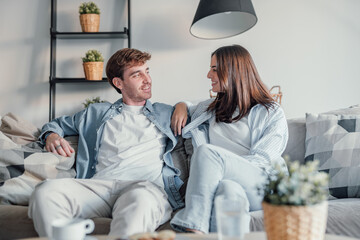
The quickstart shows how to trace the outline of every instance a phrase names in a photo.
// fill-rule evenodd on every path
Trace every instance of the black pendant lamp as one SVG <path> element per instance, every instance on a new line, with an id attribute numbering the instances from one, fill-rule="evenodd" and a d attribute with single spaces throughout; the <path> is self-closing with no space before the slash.
<path id="1" fill-rule="evenodd" d="M 251 0 L 200 0 L 193 22 L 190 28 L 191 34 L 196 37 L 206 39 L 217 39 L 229 37 L 245 32 L 254 26 L 257 22 L 257 18 Z"/>

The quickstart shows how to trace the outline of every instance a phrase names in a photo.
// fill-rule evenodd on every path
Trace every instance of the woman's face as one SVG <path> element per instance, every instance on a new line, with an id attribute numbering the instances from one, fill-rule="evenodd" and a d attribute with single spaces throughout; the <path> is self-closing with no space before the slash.
<path id="1" fill-rule="evenodd" d="M 214 54 L 211 58 L 210 70 L 209 71 L 207 75 L 208 78 L 211 79 L 212 91 L 217 93 L 221 91 L 220 83 L 217 72 L 216 64 L 217 62 L 216 57 Z"/>

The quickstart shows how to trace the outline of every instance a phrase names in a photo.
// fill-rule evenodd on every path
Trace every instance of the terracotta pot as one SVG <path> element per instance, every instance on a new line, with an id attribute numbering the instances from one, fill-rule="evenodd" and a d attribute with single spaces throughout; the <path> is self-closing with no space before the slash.
<path id="1" fill-rule="evenodd" d="M 103 66 L 103 62 L 84 62 L 83 65 L 85 76 L 86 80 L 102 80 Z"/>
<path id="2" fill-rule="evenodd" d="M 319 204 L 307 206 L 274 205 L 264 202 L 262 203 L 264 215 L 264 224 L 268 240 L 323 240 L 325 236 L 327 217 L 327 213 L 328 205 L 327 200 Z"/>
<path id="3" fill-rule="evenodd" d="M 97 32 L 99 31 L 100 19 L 100 15 L 98 14 L 81 14 L 80 17 L 80 21 L 81 27 L 83 32 Z"/>

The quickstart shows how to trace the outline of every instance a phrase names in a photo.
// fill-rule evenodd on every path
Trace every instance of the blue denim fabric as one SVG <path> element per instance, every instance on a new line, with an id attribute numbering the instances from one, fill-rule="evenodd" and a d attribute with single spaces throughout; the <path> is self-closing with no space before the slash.
<path id="1" fill-rule="evenodd" d="M 214 212 L 214 198 L 220 195 L 234 196 L 245 202 L 245 213 L 261 209 L 262 196 L 257 193 L 257 187 L 264 183 L 266 179 L 266 175 L 263 170 L 255 166 L 245 159 L 225 149 L 209 144 L 204 144 L 197 148 L 192 159 L 190 168 L 192 173 L 189 177 L 185 199 L 185 208 L 179 210 L 171 221 L 171 226 L 176 230 L 183 231 L 187 228 L 201 231 L 207 233 L 210 231 L 216 231 L 216 220 Z M 247 222 L 241 225 L 249 227 L 250 218 L 247 218 Z M 233 183 L 227 188 L 229 181 Z M 250 229 L 244 229 L 246 233 Z"/>
<path id="2" fill-rule="evenodd" d="M 76 160 L 76 178 L 90 178 L 96 173 L 97 157 L 101 138 L 106 121 L 122 113 L 123 104 L 123 100 L 121 99 L 112 104 L 107 102 L 92 104 L 87 108 L 71 116 L 62 116 L 44 125 L 39 139 L 44 145 L 43 136 L 48 131 L 54 132 L 62 136 L 79 135 L 78 148 Z M 154 124 L 158 127 L 158 129 L 168 137 L 167 143 L 164 155 L 163 177 L 165 190 L 168 195 L 169 201 L 174 210 L 184 206 L 179 190 L 183 183 L 179 176 L 181 171 L 174 167 L 171 155 L 171 152 L 176 145 L 177 139 L 173 134 L 170 127 L 171 116 L 173 111 L 173 107 L 169 105 L 158 103 L 153 104 L 147 100 L 143 110 L 146 117 Z"/>

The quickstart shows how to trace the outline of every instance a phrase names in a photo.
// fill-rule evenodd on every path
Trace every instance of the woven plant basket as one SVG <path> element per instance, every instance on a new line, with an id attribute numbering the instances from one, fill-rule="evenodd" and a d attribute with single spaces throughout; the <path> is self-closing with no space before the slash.
<path id="1" fill-rule="evenodd" d="M 98 14 L 81 14 L 80 17 L 80 22 L 82 30 L 82 32 L 97 32 L 99 31 L 100 19 L 100 15 Z"/>
<path id="2" fill-rule="evenodd" d="M 86 80 L 102 80 L 103 66 L 103 62 L 84 62 L 83 65 L 85 76 Z"/>
<path id="3" fill-rule="evenodd" d="M 328 205 L 326 200 L 324 202 L 316 205 L 308 206 L 298 206 L 278 205 L 274 205 L 264 202 L 262 203 L 264 215 L 264 222 L 266 234 L 268 240 L 323 240 L 325 236 L 327 217 L 327 213 Z"/>

